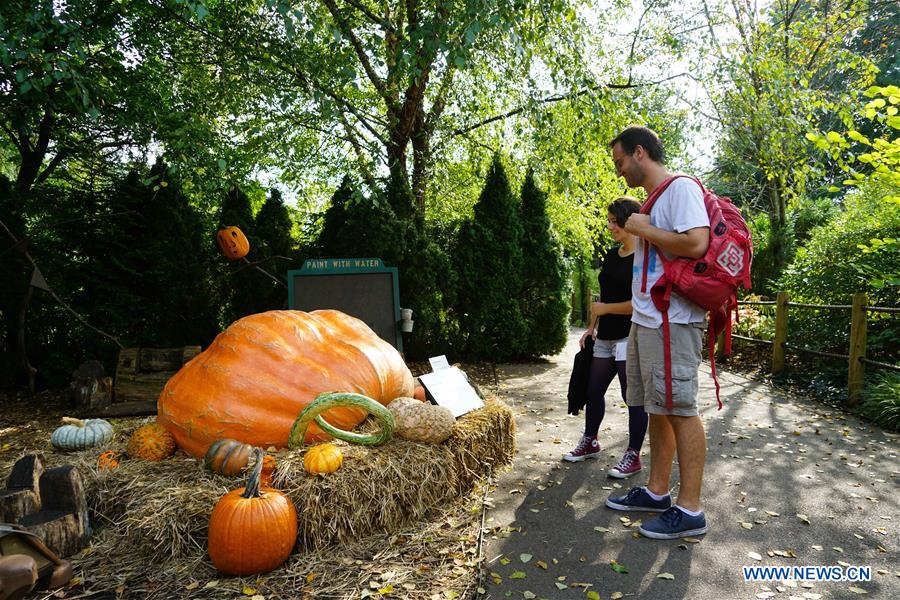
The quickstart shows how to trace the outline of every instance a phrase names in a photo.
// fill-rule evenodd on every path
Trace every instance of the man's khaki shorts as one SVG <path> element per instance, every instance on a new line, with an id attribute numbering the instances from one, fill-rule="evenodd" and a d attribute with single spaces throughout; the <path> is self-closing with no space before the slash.
<path id="1" fill-rule="evenodd" d="M 653 329 L 632 323 L 628 340 L 626 364 L 627 382 L 627 405 L 632 406 L 644 406 L 647 413 L 652 414 L 683 416 L 697 416 L 698 374 L 702 348 L 702 335 L 706 323 L 670 324 L 672 379 L 672 397 L 673 407 L 670 412 L 666 407 L 666 393 L 662 327 Z"/>

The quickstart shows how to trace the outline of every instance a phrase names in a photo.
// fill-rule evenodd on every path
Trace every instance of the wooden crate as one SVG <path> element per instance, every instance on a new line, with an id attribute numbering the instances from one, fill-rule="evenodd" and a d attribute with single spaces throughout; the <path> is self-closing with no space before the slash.
<path id="1" fill-rule="evenodd" d="M 155 404 L 167 381 L 185 364 L 200 353 L 201 346 L 187 346 L 180 348 L 127 348 L 120 352 L 117 366 L 114 393 L 114 404 L 151 403 Z"/>

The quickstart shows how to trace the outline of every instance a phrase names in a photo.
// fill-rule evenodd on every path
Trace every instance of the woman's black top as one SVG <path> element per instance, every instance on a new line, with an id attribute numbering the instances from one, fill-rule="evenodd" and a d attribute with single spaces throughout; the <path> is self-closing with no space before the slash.
<path id="1" fill-rule="evenodd" d="M 616 303 L 631 300 L 632 296 L 632 273 L 634 253 L 622 258 L 618 253 L 618 247 L 614 247 L 607 252 L 602 263 L 598 278 L 600 286 L 600 301 L 604 303 Z M 599 317 L 597 339 L 616 340 L 628 337 L 631 324 L 631 315 L 620 315 L 606 314 Z"/>

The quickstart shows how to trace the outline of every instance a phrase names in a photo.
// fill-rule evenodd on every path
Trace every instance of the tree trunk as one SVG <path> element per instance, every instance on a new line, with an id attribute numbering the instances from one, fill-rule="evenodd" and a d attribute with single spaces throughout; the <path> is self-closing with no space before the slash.
<path id="1" fill-rule="evenodd" d="M 20 305 L 17 327 L 17 362 L 26 378 L 29 392 L 33 397 L 35 393 L 35 381 L 36 369 L 31 365 L 27 355 L 26 334 L 26 328 L 27 312 L 33 293 L 34 288 L 28 284 Z"/>
<path id="2" fill-rule="evenodd" d="M 417 115 L 412 138 L 413 154 L 413 161 L 412 190 L 415 202 L 416 213 L 424 218 L 425 208 L 425 199 L 430 167 L 430 146 L 429 133 L 426 129 L 424 111 L 420 108 Z"/>

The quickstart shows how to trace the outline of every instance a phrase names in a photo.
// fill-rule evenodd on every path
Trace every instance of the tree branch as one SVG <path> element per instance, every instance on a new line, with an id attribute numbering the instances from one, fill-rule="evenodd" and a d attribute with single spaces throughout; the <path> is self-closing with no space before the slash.
<path id="1" fill-rule="evenodd" d="M 360 2 L 353 0 L 343 0 L 348 4 L 356 8 L 366 16 L 375 24 L 382 26 L 385 31 L 393 33 L 395 30 L 392 23 L 389 21 L 380 17 L 371 11 Z"/>
<path id="2" fill-rule="evenodd" d="M 600 86 L 593 86 L 571 93 L 547 97 L 536 101 L 539 104 L 549 104 L 573 99 L 587 94 L 605 89 L 631 89 L 656 85 L 684 76 L 691 77 L 689 73 L 684 72 L 655 81 L 649 82 L 618 84 L 608 84 Z M 451 136 L 458 136 L 464 134 L 488 124 L 522 113 L 527 109 L 526 104 L 502 114 L 494 116 L 472 124 L 455 130 L 451 134 Z"/>
<path id="3" fill-rule="evenodd" d="M 391 103 L 391 98 L 387 92 L 385 82 L 378 75 L 373 68 L 370 60 L 364 49 L 360 40 L 346 19 L 341 14 L 333 0 L 322 0 L 340 28 L 342 33 L 349 38 L 359 60 L 369 79 L 378 92 L 387 103 Z"/>

